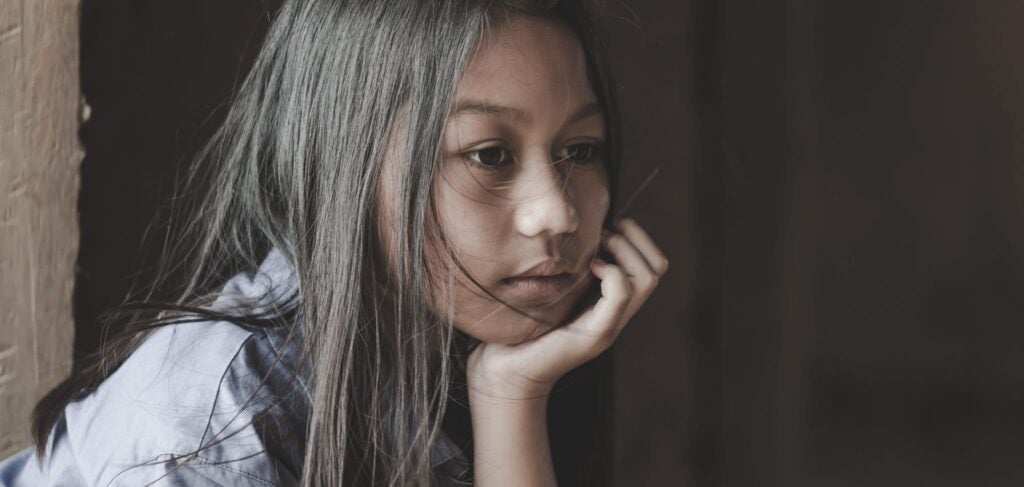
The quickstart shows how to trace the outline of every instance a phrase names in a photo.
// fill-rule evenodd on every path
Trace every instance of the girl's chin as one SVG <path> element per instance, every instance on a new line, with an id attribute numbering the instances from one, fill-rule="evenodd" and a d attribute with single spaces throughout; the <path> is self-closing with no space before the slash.
<path id="1" fill-rule="evenodd" d="M 521 315 L 510 309 L 506 309 L 502 312 L 494 314 L 484 322 L 477 322 L 472 325 L 456 321 L 455 326 L 462 331 L 476 339 L 486 343 L 512 345 L 525 342 L 563 324 L 568 315 L 570 310 L 568 306 L 561 306 L 553 308 L 523 310 L 537 319 Z"/>

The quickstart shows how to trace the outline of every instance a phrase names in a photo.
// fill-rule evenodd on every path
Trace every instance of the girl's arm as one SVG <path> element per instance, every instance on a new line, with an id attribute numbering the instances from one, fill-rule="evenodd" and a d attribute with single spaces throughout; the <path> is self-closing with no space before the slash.
<path id="1" fill-rule="evenodd" d="M 551 389 L 544 387 L 527 398 L 516 398 L 513 391 L 501 392 L 501 388 L 490 387 L 470 380 L 470 401 L 474 446 L 474 465 L 475 487 L 502 486 L 555 486 L 556 482 L 550 451 L 546 420 L 547 397 Z"/>

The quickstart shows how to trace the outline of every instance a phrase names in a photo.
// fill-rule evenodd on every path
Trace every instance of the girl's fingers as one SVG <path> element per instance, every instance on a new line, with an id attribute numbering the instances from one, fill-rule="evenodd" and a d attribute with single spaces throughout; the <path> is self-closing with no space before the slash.
<path id="1" fill-rule="evenodd" d="M 634 290 L 631 302 L 627 306 L 623 319 L 617 325 L 619 329 L 623 328 L 633 315 L 646 300 L 658 283 L 659 277 L 651 267 L 647 260 L 626 236 L 614 233 L 610 233 L 601 240 L 605 246 L 615 257 L 633 284 Z"/>
<path id="2" fill-rule="evenodd" d="M 628 218 L 622 218 L 615 222 L 615 226 L 622 234 L 626 236 L 637 249 L 645 258 L 653 271 L 659 276 L 665 273 L 668 267 L 669 262 L 660 249 L 653 241 L 648 234 L 635 220 Z"/>
<path id="3" fill-rule="evenodd" d="M 623 267 L 627 274 L 633 277 L 641 277 L 646 278 L 647 276 L 656 277 L 655 272 L 651 267 L 647 260 L 629 240 L 625 235 L 617 233 L 609 232 L 602 237 L 602 243 L 615 257 L 616 263 Z"/>
<path id="4" fill-rule="evenodd" d="M 633 289 L 623 269 L 595 257 L 592 267 L 593 274 L 601 281 L 601 296 L 595 304 L 592 310 L 592 321 L 588 324 L 595 335 L 614 339 L 618 324 L 625 314 L 633 296 Z"/>

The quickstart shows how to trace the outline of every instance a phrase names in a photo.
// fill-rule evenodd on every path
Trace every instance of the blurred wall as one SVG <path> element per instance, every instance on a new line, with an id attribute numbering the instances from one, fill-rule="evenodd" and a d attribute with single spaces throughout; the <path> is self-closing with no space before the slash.
<path id="1" fill-rule="evenodd" d="M 1024 7 L 1020 2 L 837 2 L 793 0 L 784 3 L 729 0 L 721 6 L 722 171 L 712 183 L 720 185 L 718 238 L 722 244 L 720 485 L 897 486 L 1021 485 L 1024 479 L 1019 447 L 1024 439 L 1024 356 L 1020 353 L 1024 312 L 1024 108 L 1020 28 Z"/>
<path id="2" fill-rule="evenodd" d="M 73 327 L 70 302 L 78 240 L 78 226 L 75 202 L 79 188 L 78 168 L 83 155 L 76 136 L 79 126 L 78 26 L 79 0 L 17 0 L 0 2 L 0 459 L 30 444 L 28 418 L 35 402 L 70 371 Z"/>
<path id="3" fill-rule="evenodd" d="M 698 400 L 701 384 L 702 338 L 693 326 L 696 302 L 695 287 L 699 265 L 696 258 L 695 167 L 702 149 L 700 93 L 706 80 L 695 66 L 704 61 L 699 50 L 708 47 L 707 33 L 699 20 L 706 14 L 702 2 L 689 0 L 673 2 L 637 1 L 607 3 L 598 21 L 614 75 L 624 118 L 625 149 L 618 204 L 629 205 L 624 215 L 636 219 L 666 254 L 671 266 L 646 304 L 637 313 L 615 343 L 616 375 L 614 485 L 692 485 L 707 475 L 704 438 Z"/>

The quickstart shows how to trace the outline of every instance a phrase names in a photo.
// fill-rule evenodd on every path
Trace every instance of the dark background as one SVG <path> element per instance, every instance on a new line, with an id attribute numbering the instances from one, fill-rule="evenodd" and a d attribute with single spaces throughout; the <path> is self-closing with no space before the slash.
<path id="1" fill-rule="evenodd" d="M 622 179 L 625 198 L 657 167 L 660 172 L 629 209 L 666 251 L 673 265 L 656 292 L 617 342 L 616 484 L 727 486 L 1021 485 L 1024 481 L 1024 359 L 1020 351 L 1024 342 L 1024 56 L 1024 4 L 1013 1 L 872 1 L 633 0 L 610 3 L 602 22 L 626 113 L 628 163 Z M 82 85 L 92 116 L 82 128 L 81 248 L 75 291 L 76 355 L 94 351 L 99 341 L 98 312 L 121 301 L 134 280 L 148 280 L 163 228 L 148 226 L 192 154 L 223 116 L 223 104 L 254 53 L 275 1 L 231 0 L 84 0 L 82 12 Z"/>

